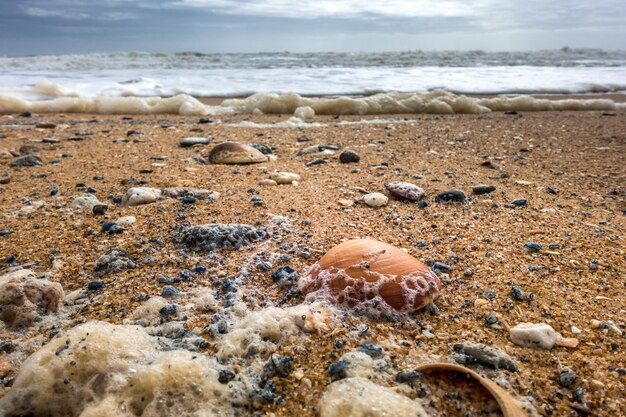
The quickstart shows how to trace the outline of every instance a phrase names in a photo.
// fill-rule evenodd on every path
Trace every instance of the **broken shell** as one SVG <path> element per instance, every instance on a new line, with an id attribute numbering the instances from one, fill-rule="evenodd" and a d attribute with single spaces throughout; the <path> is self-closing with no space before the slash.
<path id="1" fill-rule="evenodd" d="M 357 239 L 345 242 L 332 248 L 301 278 L 298 284 L 301 290 L 309 300 L 320 299 L 327 299 L 336 304 L 345 305 L 351 308 L 371 308 L 381 311 L 393 310 L 403 312 L 418 310 L 432 301 L 438 296 L 441 284 L 434 272 L 416 258 L 389 244 L 369 239 Z"/>
<path id="2" fill-rule="evenodd" d="M 266 162 L 268 161 L 268 157 L 255 148 L 244 144 L 233 142 L 225 142 L 212 148 L 209 154 L 209 161 L 214 164 L 246 164 Z"/>
<path id="3" fill-rule="evenodd" d="M 416 185 L 408 182 L 388 182 L 384 184 L 387 189 L 392 194 L 397 197 L 406 199 L 412 201 L 416 201 L 420 199 L 424 196 L 424 190 Z"/>
<path id="4" fill-rule="evenodd" d="M 294 173 L 286 172 L 279 172 L 275 171 L 270 174 L 270 179 L 274 181 L 278 184 L 291 184 L 295 182 L 300 181 L 301 179 L 300 175 Z"/>
<path id="5" fill-rule="evenodd" d="M 358 200 L 363 201 L 367 206 L 378 208 L 387 205 L 388 201 L 388 197 L 381 193 L 376 192 L 374 193 L 370 193 L 365 195 Z"/>

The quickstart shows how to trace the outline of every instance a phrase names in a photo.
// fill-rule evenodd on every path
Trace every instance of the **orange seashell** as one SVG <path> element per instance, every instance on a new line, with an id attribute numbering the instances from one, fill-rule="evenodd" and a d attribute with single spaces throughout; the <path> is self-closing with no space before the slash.
<path id="1" fill-rule="evenodd" d="M 310 300 L 327 299 L 334 303 L 352 308 L 372 308 L 382 311 L 393 310 L 401 312 L 415 311 L 425 306 L 437 297 L 441 288 L 441 284 L 436 274 L 416 258 L 389 244 L 369 239 L 357 239 L 345 242 L 330 249 L 298 282 L 299 288 Z"/>

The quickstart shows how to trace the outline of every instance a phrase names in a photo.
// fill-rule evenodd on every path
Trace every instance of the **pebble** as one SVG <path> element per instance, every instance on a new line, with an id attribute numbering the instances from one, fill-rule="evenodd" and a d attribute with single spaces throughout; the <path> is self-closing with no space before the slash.
<path id="1" fill-rule="evenodd" d="M 468 268 L 464 271 L 464 275 L 465 277 L 469 277 L 473 276 L 474 272 L 473 270 Z"/>
<path id="2" fill-rule="evenodd" d="M 96 291 L 101 289 L 104 288 L 104 284 L 105 285 L 103 281 L 93 281 L 88 283 L 88 290 L 91 291 Z"/>
<path id="3" fill-rule="evenodd" d="M 108 208 L 109 207 L 105 204 L 97 204 L 93 206 L 92 211 L 94 215 L 104 215 L 106 212 Z"/>
<path id="4" fill-rule="evenodd" d="M 397 197 L 406 199 L 412 201 L 416 201 L 421 199 L 424 195 L 424 190 L 416 185 L 408 182 L 386 182 L 384 184 L 387 189 L 392 194 Z"/>
<path id="5" fill-rule="evenodd" d="M 282 285 L 290 285 L 294 283 L 298 278 L 299 274 L 290 267 L 289 266 L 285 266 L 276 271 L 271 275 L 273 282 Z"/>
<path id="6" fill-rule="evenodd" d="M 171 285 L 167 285 L 162 289 L 161 296 L 165 298 L 175 297 L 179 295 L 180 291 L 175 287 Z"/>
<path id="7" fill-rule="evenodd" d="M 519 198 L 512 201 L 511 204 L 514 206 L 520 207 L 524 207 L 527 206 L 527 200 L 523 198 Z"/>
<path id="8" fill-rule="evenodd" d="M 190 195 L 186 195 L 181 198 L 181 202 L 184 204 L 192 204 L 196 202 L 197 200 L 194 196 Z"/>
<path id="9" fill-rule="evenodd" d="M 135 187 L 128 189 L 122 198 L 122 202 L 121 202 L 123 206 L 134 206 L 153 203 L 158 200 L 161 196 L 161 190 L 153 188 L 145 187 Z"/>
<path id="10" fill-rule="evenodd" d="M 535 348 L 550 349 L 556 344 L 557 338 L 557 333 L 551 326 L 545 323 L 533 324 L 535 323 L 521 323 L 510 329 L 510 337 L 513 343 L 523 347 Z"/>
<path id="11" fill-rule="evenodd" d="M 123 225 L 128 226 L 134 224 L 136 221 L 136 217 L 131 215 L 130 216 L 126 216 L 116 219 L 114 223 L 118 225 Z"/>
<path id="12" fill-rule="evenodd" d="M 350 207 L 354 205 L 354 201 L 353 200 L 345 199 L 339 199 L 337 202 L 337 204 L 343 207 Z"/>
<path id="13" fill-rule="evenodd" d="M 479 364 L 494 369 L 505 369 L 513 372 L 517 372 L 518 368 L 512 358 L 504 352 L 498 349 L 486 346 L 487 345 L 465 342 L 467 343 L 455 344 L 453 348 L 454 352 L 452 356 L 453 360 L 460 364 L 465 365 Z"/>
<path id="14" fill-rule="evenodd" d="M 293 360 L 290 356 L 286 355 L 282 356 L 272 354 L 267 362 L 263 365 L 263 377 L 267 379 L 271 378 L 277 375 L 282 378 L 288 377 L 290 373 Z"/>
<path id="15" fill-rule="evenodd" d="M 236 377 L 235 373 L 231 371 L 226 369 L 223 369 L 219 371 L 218 377 L 218 381 L 222 384 L 226 384 L 231 381 Z"/>
<path id="16" fill-rule="evenodd" d="M 512 293 L 514 300 L 519 301 L 523 300 L 524 298 L 524 297 L 520 288 L 516 286 L 513 286 L 512 289 Z"/>
<path id="17" fill-rule="evenodd" d="M 460 190 L 446 190 L 437 195 L 435 201 L 440 203 L 443 202 L 457 202 L 464 203 L 468 200 L 464 193 Z"/>
<path id="18" fill-rule="evenodd" d="M 363 196 L 359 200 L 364 202 L 368 206 L 377 208 L 382 207 L 387 205 L 388 201 L 388 197 L 381 193 L 377 192 L 373 193 L 370 193 Z"/>
<path id="19" fill-rule="evenodd" d="M 499 323 L 499 319 L 497 315 L 493 313 L 489 313 L 485 318 L 485 322 L 486 324 L 491 326 Z"/>
<path id="20" fill-rule="evenodd" d="M 127 252 L 121 249 L 113 248 L 108 251 L 99 257 L 95 264 L 94 270 L 94 274 L 98 276 L 103 276 L 108 274 L 115 273 L 134 268 L 136 267 L 136 265 Z"/>
<path id="21" fill-rule="evenodd" d="M 327 160 L 326 159 L 318 158 L 314 158 L 312 159 L 306 163 L 305 164 L 306 167 L 320 164 L 326 164 L 327 162 Z"/>
<path id="22" fill-rule="evenodd" d="M 341 163 L 357 163 L 361 160 L 359 154 L 354 151 L 350 150 L 345 150 L 340 154 L 339 159 Z"/>
<path id="23" fill-rule="evenodd" d="M 77 209 L 93 211 L 93 208 L 97 205 L 103 205 L 94 194 L 86 193 L 82 195 L 75 198 L 72 203 L 72 207 Z"/>
<path id="24" fill-rule="evenodd" d="M 122 226 L 118 224 L 114 224 L 106 231 L 110 234 L 120 234 L 124 232 L 125 228 Z"/>
<path id="25" fill-rule="evenodd" d="M 301 179 L 300 175 L 294 173 L 286 172 L 279 172 L 275 171 L 270 174 L 270 179 L 275 181 L 278 184 L 291 184 L 295 181 L 300 181 Z"/>
<path id="26" fill-rule="evenodd" d="M 379 346 L 375 344 L 369 343 L 364 343 L 360 345 L 360 351 L 375 359 L 381 357 L 383 353 L 383 349 Z"/>
<path id="27" fill-rule="evenodd" d="M 181 140 L 179 144 L 182 147 L 191 147 L 195 145 L 204 145 L 209 143 L 210 141 L 208 138 L 204 137 L 186 137 L 182 139 Z"/>
<path id="28" fill-rule="evenodd" d="M 220 195 L 219 193 L 211 190 L 198 188 L 179 186 L 181 187 L 171 187 L 165 188 L 161 190 L 163 197 L 177 198 L 187 196 L 192 196 L 198 199 L 206 200 L 210 202 L 215 202 Z"/>
<path id="29" fill-rule="evenodd" d="M 0 232 L 0 236 L 8 236 L 12 234 L 13 232 L 12 230 L 8 229 L 1 229 Z"/>
<path id="30" fill-rule="evenodd" d="M 578 375 L 569 368 L 564 368 L 560 371 L 559 376 L 559 381 L 560 385 L 566 388 L 568 388 L 573 385 Z"/>
<path id="31" fill-rule="evenodd" d="M 259 185 L 264 186 L 277 186 L 278 184 L 277 182 L 271 179 L 263 179 L 259 181 Z"/>
<path id="32" fill-rule="evenodd" d="M 452 271 L 452 267 L 451 266 L 441 262 L 434 262 L 433 267 L 435 269 L 446 273 L 450 273 Z"/>
<path id="33" fill-rule="evenodd" d="M 174 234 L 177 242 L 188 249 L 197 250 L 207 250 L 211 251 L 220 248 L 227 248 L 238 249 L 251 243 L 258 241 L 267 237 L 267 230 L 263 227 L 256 228 L 250 225 L 230 223 L 226 224 L 211 223 L 202 225 L 190 227 L 183 227 Z"/>
<path id="34" fill-rule="evenodd" d="M 272 154 L 272 150 L 269 146 L 262 144 L 253 143 L 249 143 L 248 146 L 249 146 L 256 149 L 260 152 L 265 155 L 270 155 Z"/>
<path id="35" fill-rule="evenodd" d="M 29 167 L 42 166 L 43 164 L 42 160 L 38 157 L 31 155 L 19 157 L 12 161 L 9 165 L 12 167 Z"/>
<path id="36" fill-rule="evenodd" d="M 472 190 L 473 194 L 478 195 L 487 194 L 492 192 L 495 191 L 496 187 L 492 185 L 479 184 L 474 186 L 473 185 Z"/>
<path id="37" fill-rule="evenodd" d="M 532 252 L 537 252 L 541 251 L 542 247 L 541 245 L 535 242 L 528 242 L 524 244 L 524 248 Z"/>

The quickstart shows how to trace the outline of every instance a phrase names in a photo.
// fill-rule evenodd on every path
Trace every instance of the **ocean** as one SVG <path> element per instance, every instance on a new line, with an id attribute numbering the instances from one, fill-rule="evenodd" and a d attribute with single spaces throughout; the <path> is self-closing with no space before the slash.
<path id="1" fill-rule="evenodd" d="M 563 48 L 559 50 L 523 52 L 447 51 L 440 52 L 417 51 L 374 53 L 291 53 L 207 54 L 194 52 L 166 53 L 123 52 L 76 55 L 47 55 L 12 57 L 0 57 L 0 112 L 23 110 L 33 105 L 40 111 L 92 111 L 94 100 L 110 108 L 113 103 L 122 103 L 108 99 L 125 97 L 144 98 L 184 96 L 187 110 L 181 112 L 178 98 L 175 113 L 221 113 L 224 109 L 203 109 L 190 97 L 246 97 L 254 94 L 275 97 L 327 97 L 331 96 L 358 97 L 388 96 L 393 98 L 445 92 L 450 96 L 488 94 L 520 95 L 529 94 L 601 93 L 626 91 L 626 51 Z M 41 103 L 61 98 L 65 98 L 61 107 Z M 135 100 L 146 108 L 155 107 L 153 98 L 150 102 Z M 157 112 L 171 112 L 170 105 L 159 105 Z M 152 112 L 148 110 L 136 109 L 136 112 Z"/>

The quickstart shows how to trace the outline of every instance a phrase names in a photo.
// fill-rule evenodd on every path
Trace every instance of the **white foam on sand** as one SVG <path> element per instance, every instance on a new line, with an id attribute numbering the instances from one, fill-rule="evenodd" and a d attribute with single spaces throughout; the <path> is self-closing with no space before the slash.
<path id="1" fill-rule="evenodd" d="M 47 96 L 55 98 L 47 100 L 30 100 L 9 95 L 0 95 L 0 113 L 30 112 L 42 113 L 147 114 L 212 115 L 227 114 L 295 114 L 297 117 L 279 125 L 273 124 L 272 127 L 302 127 L 304 120 L 310 120 L 316 115 L 369 115 L 392 114 L 456 114 L 460 113 L 473 114 L 487 113 L 493 111 L 613 110 L 626 109 L 626 103 L 616 103 L 608 99 L 574 99 L 552 100 L 527 96 L 501 96 L 486 98 L 477 98 L 440 91 L 421 93 L 382 93 L 369 96 L 353 97 L 346 96 L 330 97 L 304 97 L 294 93 L 277 94 L 273 93 L 258 93 L 243 99 L 228 99 L 216 106 L 206 105 L 191 96 L 183 94 L 165 98 L 159 97 L 113 97 L 109 96 L 77 97 L 65 91 L 59 86 L 49 82 L 37 88 L 48 91 Z"/>

